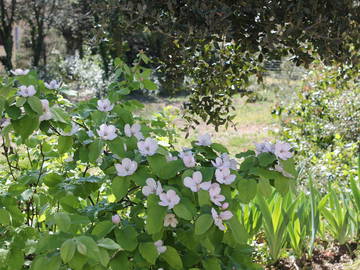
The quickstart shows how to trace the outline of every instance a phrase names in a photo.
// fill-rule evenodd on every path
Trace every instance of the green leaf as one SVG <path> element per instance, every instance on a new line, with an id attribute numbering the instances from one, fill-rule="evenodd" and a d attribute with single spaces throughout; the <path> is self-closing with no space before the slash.
<path id="1" fill-rule="evenodd" d="M 173 209 L 176 215 L 181 218 L 187 220 L 192 220 L 193 216 L 191 212 L 183 203 L 178 203 Z"/>
<path id="2" fill-rule="evenodd" d="M 99 255 L 98 257 L 101 264 L 105 267 L 107 266 L 110 260 L 110 257 L 108 251 L 102 248 L 99 248 Z"/>
<path id="3" fill-rule="evenodd" d="M 219 153 L 229 153 L 229 152 L 226 147 L 223 146 L 223 145 L 216 143 L 214 143 L 211 145 L 212 149 L 213 149 Z"/>
<path id="4" fill-rule="evenodd" d="M 118 137 L 111 141 L 108 141 L 107 143 L 111 152 L 114 154 L 118 155 L 120 158 L 124 158 L 126 157 L 126 153 L 124 145 L 125 145 L 125 141 L 122 138 Z"/>
<path id="5" fill-rule="evenodd" d="M 181 159 L 176 160 L 168 162 L 164 156 L 160 154 L 156 154 L 148 157 L 149 164 L 152 170 L 158 177 L 167 180 L 165 179 L 170 179 L 176 176 L 178 172 L 179 172 L 185 168 Z"/>
<path id="6" fill-rule="evenodd" d="M 11 223 L 11 216 L 10 214 L 6 209 L 2 208 L 0 210 L 0 224 L 5 225 L 10 225 Z"/>
<path id="7" fill-rule="evenodd" d="M 114 270 L 129 270 L 130 268 L 129 264 L 129 260 L 126 254 L 122 252 L 123 253 L 118 253 L 110 262 L 111 269 Z"/>
<path id="8" fill-rule="evenodd" d="M 140 243 L 139 247 L 139 251 L 141 255 L 146 261 L 152 265 L 154 265 L 158 256 L 158 252 L 153 242 L 147 242 L 145 243 Z"/>
<path id="9" fill-rule="evenodd" d="M 59 212 L 54 215 L 54 221 L 55 223 L 61 231 L 66 232 L 68 231 L 71 225 L 71 220 L 68 214 L 64 212 Z"/>
<path id="10" fill-rule="evenodd" d="M 93 229 L 91 234 L 95 236 L 99 239 L 104 237 L 105 236 L 110 232 L 111 232 L 114 227 L 114 224 L 110 221 L 103 221 L 98 223 L 97 223 Z"/>
<path id="11" fill-rule="evenodd" d="M 213 222 L 213 219 L 211 215 L 209 214 L 203 214 L 196 220 L 195 225 L 195 234 L 198 235 L 204 234 L 204 233 L 208 231 L 208 229 L 212 226 Z"/>
<path id="12" fill-rule="evenodd" d="M 102 141 L 100 140 L 96 140 L 90 144 L 89 147 L 89 161 L 93 163 L 95 163 L 98 158 L 100 155 L 102 151 L 104 145 Z"/>
<path id="13" fill-rule="evenodd" d="M 158 88 L 157 84 L 150 80 L 144 79 L 142 82 L 145 88 L 152 91 L 155 90 L 159 89 Z"/>
<path id="14" fill-rule="evenodd" d="M 267 167 L 273 163 L 276 159 L 276 158 L 273 154 L 266 152 L 259 154 L 257 157 L 259 161 L 260 166 L 265 167 Z"/>
<path id="15" fill-rule="evenodd" d="M 76 237 L 75 240 L 81 243 L 86 246 L 87 250 L 87 256 L 97 261 L 99 261 L 99 254 L 100 250 L 96 243 L 91 237 L 87 236 L 78 236 L 80 237 Z"/>
<path id="16" fill-rule="evenodd" d="M 257 183 L 255 180 L 251 179 L 240 179 L 238 182 L 237 188 L 239 193 L 239 198 L 241 202 L 246 203 L 250 202 L 256 195 L 257 189 Z"/>
<path id="17" fill-rule="evenodd" d="M 121 229 L 117 228 L 115 230 L 115 236 L 117 241 L 123 249 L 127 250 L 128 251 L 134 251 L 138 245 L 137 234 L 136 230 L 133 227 L 129 226 L 125 226 L 127 227 L 119 228 Z"/>
<path id="18" fill-rule="evenodd" d="M 59 175 L 55 173 L 48 173 L 43 179 L 44 184 L 48 186 L 49 187 L 54 187 L 59 184 L 63 182 L 64 180 L 63 176 Z"/>
<path id="19" fill-rule="evenodd" d="M 177 250 L 170 246 L 167 246 L 167 248 L 165 252 L 161 254 L 161 258 L 163 258 L 172 268 L 181 270 L 182 268 L 183 270 L 183 264 L 181 259 L 177 251 Z"/>
<path id="20" fill-rule="evenodd" d="M 17 120 L 12 120 L 12 124 L 15 131 L 15 132 L 21 136 L 23 140 L 27 139 L 39 126 L 39 119 L 36 115 L 36 117 L 33 117 L 29 115 L 26 115 L 21 118 Z"/>
<path id="21" fill-rule="evenodd" d="M 272 187 L 269 180 L 268 179 L 260 178 L 257 187 L 258 185 L 258 190 L 260 194 L 261 195 L 268 198 L 271 196 L 272 192 Z"/>
<path id="22" fill-rule="evenodd" d="M 199 206 L 201 207 L 207 205 L 211 205 L 210 199 L 209 192 L 206 191 L 201 189 L 198 193 L 198 198 Z"/>
<path id="23" fill-rule="evenodd" d="M 59 136 L 58 141 L 58 150 L 59 154 L 63 154 L 71 150 L 73 144 L 73 140 L 72 136 Z"/>
<path id="24" fill-rule="evenodd" d="M 130 182 L 128 178 L 126 177 L 120 177 L 118 176 L 114 178 L 112 182 L 112 193 L 116 196 L 117 200 L 121 200 L 124 196 L 125 197 L 128 192 L 130 186 Z"/>
<path id="25" fill-rule="evenodd" d="M 12 249 L 8 252 L 7 263 L 7 268 L 4 269 L 15 270 L 21 270 L 25 268 L 23 268 L 24 262 L 24 256 L 25 258 L 23 251 L 18 249 Z"/>
<path id="26" fill-rule="evenodd" d="M 163 228 L 164 218 L 166 214 L 167 208 L 159 205 L 158 202 L 159 202 L 158 198 L 154 195 L 150 195 L 148 198 L 147 218 L 146 221 L 146 229 L 149 234 L 155 234 L 160 232 Z"/>
<path id="27" fill-rule="evenodd" d="M 52 107 L 51 109 L 50 107 L 51 114 L 52 112 L 53 120 L 66 124 L 68 124 L 70 122 L 69 117 L 69 115 L 64 112 L 61 108 L 56 107 Z"/>
<path id="28" fill-rule="evenodd" d="M 219 259 L 215 258 L 208 258 L 210 259 L 203 260 L 202 263 L 205 270 L 221 270 L 221 263 Z"/>
<path id="29" fill-rule="evenodd" d="M 68 239 L 61 245 L 60 249 L 60 253 L 61 257 L 64 262 L 64 263 L 68 263 L 73 257 L 75 253 L 76 249 L 76 242 L 72 239 Z"/>
<path id="30" fill-rule="evenodd" d="M 233 237 L 236 242 L 240 244 L 246 244 L 247 240 L 248 240 L 249 236 L 243 224 L 240 223 L 236 215 L 234 215 L 231 219 L 227 221 L 227 224 L 229 224 Z"/>
<path id="31" fill-rule="evenodd" d="M 104 249 L 115 250 L 121 249 L 121 246 L 116 243 L 116 242 L 109 238 L 103 238 L 105 239 L 100 239 L 98 242 L 98 246 L 101 247 L 106 248 Z"/>
<path id="32" fill-rule="evenodd" d="M 40 115 L 44 114 L 43 113 L 43 109 L 42 104 L 39 98 L 35 96 L 30 96 L 32 97 L 28 97 L 27 101 L 29 104 L 32 110 L 39 114 Z"/>
<path id="33" fill-rule="evenodd" d="M 85 255 L 87 255 L 87 247 L 82 243 L 78 241 L 77 242 L 76 247 L 77 245 L 77 250 L 80 254 Z"/>

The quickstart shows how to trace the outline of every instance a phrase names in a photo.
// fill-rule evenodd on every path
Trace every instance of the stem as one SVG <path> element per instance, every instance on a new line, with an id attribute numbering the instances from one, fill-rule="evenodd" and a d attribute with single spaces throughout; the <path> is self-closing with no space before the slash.
<path id="1" fill-rule="evenodd" d="M 26 146 L 27 154 L 31 167 L 33 167 L 32 161 L 30 155 L 29 148 L 27 147 Z"/>
<path id="2" fill-rule="evenodd" d="M 5 145 L 4 142 L 5 140 L 3 136 L 2 138 L 3 142 L 3 146 L 4 152 L 6 158 L 10 173 L 14 181 L 16 181 L 16 177 L 14 175 L 11 164 L 9 158 L 8 153 L 8 149 Z"/>
<path id="3" fill-rule="evenodd" d="M 45 157 L 43 153 L 42 144 L 40 144 L 40 151 L 42 158 L 41 166 L 40 169 L 39 174 L 36 185 L 37 187 L 38 185 L 43 172 L 43 166 L 45 161 Z M 35 187 L 35 191 L 36 193 L 36 189 Z"/>

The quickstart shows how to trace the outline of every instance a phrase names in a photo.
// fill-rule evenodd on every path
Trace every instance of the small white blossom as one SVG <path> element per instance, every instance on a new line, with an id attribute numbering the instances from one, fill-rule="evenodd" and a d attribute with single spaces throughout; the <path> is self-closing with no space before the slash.
<path id="1" fill-rule="evenodd" d="M 154 244 L 157 249 L 158 253 L 160 254 L 166 252 L 167 248 L 167 247 L 163 245 L 163 241 L 161 240 L 159 240 L 154 243 Z"/>
<path id="2" fill-rule="evenodd" d="M 49 103 L 48 100 L 44 99 L 42 99 L 41 102 L 42 104 L 43 114 L 40 116 L 39 121 L 50 120 L 52 118 L 52 114 L 49 107 Z"/>
<path id="3" fill-rule="evenodd" d="M 171 214 L 167 214 L 164 219 L 164 226 L 166 227 L 170 226 L 174 228 L 177 226 L 178 222 L 178 221 L 175 216 L 176 215 L 169 213 Z"/>
<path id="4" fill-rule="evenodd" d="M 220 184 L 224 184 L 229 185 L 235 181 L 236 177 L 236 175 L 232 174 L 231 173 L 229 168 L 225 168 L 221 169 L 216 169 L 215 173 L 216 181 L 220 183 Z"/>
<path id="5" fill-rule="evenodd" d="M 157 183 L 153 178 L 149 178 L 146 180 L 146 184 L 148 184 L 142 188 L 142 192 L 146 197 L 150 195 L 151 194 L 155 194 L 159 196 L 163 191 L 161 184 L 159 181 Z"/>
<path id="6" fill-rule="evenodd" d="M 275 149 L 274 148 L 275 146 L 271 143 L 267 141 L 265 141 L 261 143 L 255 143 L 256 150 L 256 154 L 258 155 L 262 153 L 274 153 Z"/>
<path id="7" fill-rule="evenodd" d="M 99 126 L 101 127 L 97 130 L 98 135 L 104 140 L 112 140 L 116 138 L 117 136 L 116 131 L 116 127 L 113 125 L 109 125 L 103 124 Z"/>
<path id="8" fill-rule="evenodd" d="M 225 225 L 224 227 L 223 221 L 231 219 L 233 216 L 233 214 L 229 211 L 220 212 L 220 214 L 219 215 L 213 207 L 211 210 L 213 221 L 214 219 L 214 223 L 219 229 L 223 231 L 225 230 Z"/>
<path id="9" fill-rule="evenodd" d="M 145 139 L 141 132 L 141 125 L 136 123 L 131 126 L 128 124 L 126 124 L 124 128 L 124 132 L 127 137 L 131 137 L 134 136 L 139 140 Z"/>
<path id="10" fill-rule="evenodd" d="M 225 196 L 221 194 L 220 195 L 221 190 L 220 185 L 217 183 L 212 183 L 210 187 L 208 191 L 209 191 L 210 199 L 215 205 L 220 206 L 221 206 L 223 201 L 225 200 Z"/>
<path id="11" fill-rule="evenodd" d="M 138 165 L 136 161 L 133 161 L 128 158 L 124 158 L 121 164 L 115 164 L 115 166 L 117 173 L 118 176 L 128 176 L 134 174 L 134 173 L 137 169 Z"/>
<path id="12" fill-rule="evenodd" d="M 211 161 L 211 162 L 213 165 L 215 167 L 219 169 L 228 168 L 235 170 L 237 170 L 237 163 L 235 159 L 230 159 L 230 158 L 227 153 L 223 153 L 220 157 L 217 157 L 215 161 Z"/>
<path id="13" fill-rule="evenodd" d="M 196 165 L 196 161 L 194 157 L 192 152 L 190 151 L 184 151 L 179 153 L 179 157 L 183 160 L 184 165 L 189 168 L 197 166 Z"/>
<path id="14" fill-rule="evenodd" d="M 114 107 L 113 103 L 112 105 L 109 99 L 101 99 L 103 100 L 98 100 L 97 103 L 97 108 L 98 110 L 103 112 L 107 112 L 111 111 Z"/>
<path id="15" fill-rule="evenodd" d="M 113 215 L 112 218 L 112 223 L 116 225 L 118 225 L 119 224 L 121 220 L 120 216 L 116 214 L 117 215 Z"/>
<path id="16" fill-rule="evenodd" d="M 23 85 L 19 87 L 20 90 L 18 92 L 19 95 L 23 97 L 30 97 L 35 95 L 36 91 L 33 85 L 27 86 L 26 86 Z"/>
<path id="17" fill-rule="evenodd" d="M 201 172 L 198 171 L 193 173 L 192 177 L 185 177 L 184 180 L 184 186 L 185 186 L 192 190 L 190 191 L 197 192 L 201 189 L 206 190 L 207 190 L 210 188 L 211 182 L 202 182 L 202 176 Z"/>
<path id="18" fill-rule="evenodd" d="M 277 141 L 275 145 L 275 150 L 274 152 L 275 154 L 279 159 L 286 160 L 292 157 L 294 155 L 292 154 L 294 153 L 290 152 L 291 148 L 291 145 L 287 143 L 281 141 Z"/>
<path id="19" fill-rule="evenodd" d="M 49 89 L 54 90 L 59 88 L 60 86 L 60 82 L 55 81 L 57 80 L 53 80 L 51 81 L 49 82 L 51 83 L 46 83 L 45 81 L 45 86 Z"/>
<path id="20" fill-rule="evenodd" d="M 199 135 L 198 139 L 198 143 L 197 141 L 196 145 L 203 146 L 210 146 L 212 144 L 211 139 L 211 138 L 210 134 L 206 134 L 202 135 Z"/>
<path id="21" fill-rule="evenodd" d="M 165 192 L 160 194 L 159 197 L 161 201 L 160 200 L 159 205 L 163 206 L 167 206 L 169 210 L 170 209 L 171 209 L 180 202 L 180 198 L 176 193 L 174 190 L 168 190 L 165 194 Z"/>
<path id="22" fill-rule="evenodd" d="M 77 133 L 80 129 L 80 128 L 77 124 L 73 123 L 72 122 L 72 127 L 71 131 L 67 132 L 61 131 L 61 135 L 64 136 L 71 136 Z"/>
<path id="23" fill-rule="evenodd" d="M 158 143 L 155 139 L 149 138 L 147 138 L 143 141 L 139 141 L 137 144 L 139 151 L 143 156 L 151 156 L 155 154 L 158 148 Z"/>
<path id="24" fill-rule="evenodd" d="M 23 75 L 27 75 L 29 73 L 29 69 L 21 70 L 23 69 L 17 69 L 9 71 L 14 75 L 17 76 Z"/>

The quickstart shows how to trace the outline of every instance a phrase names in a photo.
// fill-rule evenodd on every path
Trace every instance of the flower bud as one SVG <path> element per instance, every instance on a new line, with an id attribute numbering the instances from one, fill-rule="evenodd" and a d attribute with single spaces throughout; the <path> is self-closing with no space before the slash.
<path id="1" fill-rule="evenodd" d="M 121 220 L 119 215 L 115 214 L 117 215 L 113 215 L 112 218 L 112 222 L 116 225 L 118 225 L 119 224 Z"/>

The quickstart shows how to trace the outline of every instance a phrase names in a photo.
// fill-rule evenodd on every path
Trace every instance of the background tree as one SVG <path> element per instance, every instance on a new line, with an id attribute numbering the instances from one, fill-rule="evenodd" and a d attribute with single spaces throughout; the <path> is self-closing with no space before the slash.
<path id="1" fill-rule="evenodd" d="M 10 70 L 12 69 L 13 41 L 13 37 L 12 33 L 14 24 L 16 20 L 17 6 L 17 0 L 5 1 L 7 0 L 0 0 L 0 38 L 5 52 L 5 56 L 0 57 L 0 62 L 4 65 L 5 69 Z"/>

